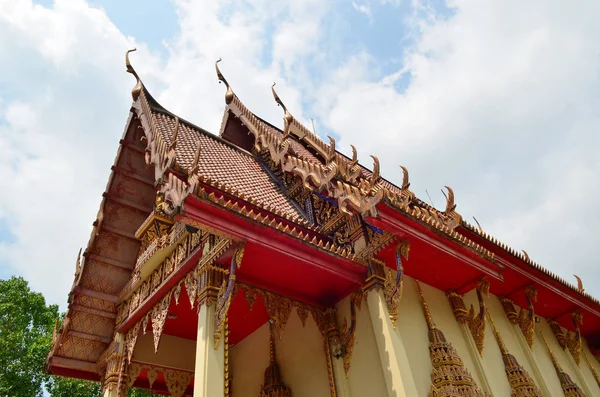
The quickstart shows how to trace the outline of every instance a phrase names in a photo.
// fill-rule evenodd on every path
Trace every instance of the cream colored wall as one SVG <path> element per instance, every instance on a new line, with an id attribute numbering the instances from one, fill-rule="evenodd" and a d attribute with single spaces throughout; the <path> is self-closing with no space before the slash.
<path id="1" fill-rule="evenodd" d="M 277 360 L 285 383 L 292 391 L 294 397 L 330 397 L 327 368 L 321 335 L 311 315 L 308 318 L 304 329 L 294 309 L 283 332 L 282 339 L 276 340 L 276 348 Z M 238 344 L 230 349 L 230 367 L 232 379 L 232 396 L 237 397 L 254 397 L 258 395 L 264 378 L 264 372 L 269 364 L 269 325 L 265 324 Z"/>
<path id="2" fill-rule="evenodd" d="M 377 346 L 370 318 L 368 304 L 364 300 L 361 305 L 361 309 L 357 309 L 357 323 L 355 345 L 350 369 L 348 375 L 348 379 L 351 395 L 356 396 L 386 397 L 387 393 Z M 350 309 L 349 296 L 338 303 L 336 307 L 338 314 L 338 320 L 341 325 L 342 321 L 345 317 L 349 326 L 350 323 Z"/>
<path id="3" fill-rule="evenodd" d="M 590 390 L 596 395 L 600 396 L 600 386 L 597 382 L 590 368 L 588 363 L 584 357 L 582 357 L 581 364 L 582 373 L 588 382 L 590 386 Z M 593 355 L 584 340 L 584 353 L 587 354 L 589 361 L 594 368 L 596 372 L 596 374 L 600 375 L 600 364 L 596 358 Z"/>
<path id="4" fill-rule="evenodd" d="M 162 335 L 157 353 L 154 352 L 153 333 L 148 331 L 146 335 L 140 335 L 137 341 L 132 360 L 136 361 L 176 369 L 180 369 L 190 371 L 194 371 L 195 363 L 195 358 L 196 342 L 192 340 L 177 337 L 169 335 Z"/>

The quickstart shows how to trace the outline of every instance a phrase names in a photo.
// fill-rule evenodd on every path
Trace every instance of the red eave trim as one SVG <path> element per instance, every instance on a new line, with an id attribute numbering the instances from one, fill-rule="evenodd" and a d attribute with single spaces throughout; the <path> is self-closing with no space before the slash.
<path id="1" fill-rule="evenodd" d="M 386 230 L 404 234 L 420 240 L 457 259 L 466 264 L 475 268 L 491 278 L 501 281 L 503 281 L 502 271 L 501 267 L 485 259 L 453 242 L 449 242 L 447 239 L 437 238 L 427 233 L 416 225 L 412 220 L 408 219 L 404 215 L 384 204 L 377 207 L 378 213 L 376 218 L 370 217 L 365 220 Z"/>
<path id="2" fill-rule="evenodd" d="M 561 284 L 555 280 L 526 264 L 523 266 L 512 262 L 504 258 L 496 256 L 499 263 L 500 263 L 508 269 L 514 271 L 556 294 L 560 297 L 568 301 L 574 305 L 587 311 L 595 316 L 600 317 L 600 311 L 597 305 L 589 305 L 589 300 L 583 297 L 576 295 L 573 291 L 568 288 L 562 288 L 555 286 Z"/>
<path id="3" fill-rule="evenodd" d="M 321 251 L 314 247 L 309 246 L 285 234 L 266 226 L 257 224 L 253 221 L 200 200 L 191 195 L 186 198 L 183 212 L 175 218 L 179 221 L 185 222 L 184 218 L 189 218 L 209 227 L 214 228 L 241 240 L 250 242 L 266 248 L 278 251 L 296 259 L 309 263 L 321 269 L 354 283 L 358 286 L 362 284 L 364 280 L 365 268 L 355 262 Z"/>

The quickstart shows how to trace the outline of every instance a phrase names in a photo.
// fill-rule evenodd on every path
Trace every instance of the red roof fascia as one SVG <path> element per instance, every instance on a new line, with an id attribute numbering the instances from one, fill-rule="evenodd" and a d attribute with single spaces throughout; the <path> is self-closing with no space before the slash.
<path id="1" fill-rule="evenodd" d="M 399 212 L 384 203 L 380 203 L 377 207 L 378 214 L 377 217 L 367 217 L 366 221 L 392 233 L 396 234 L 400 237 L 409 237 L 418 239 L 461 261 L 466 264 L 475 268 L 485 275 L 497 280 L 503 281 L 502 267 L 487 260 L 467 249 L 457 244 L 452 242 L 421 225 Z"/>
<path id="2" fill-rule="evenodd" d="M 241 240 L 250 242 L 269 249 L 276 250 L 296 259 L 310 264 L 360 286 L 364 280 L 365 268 L 347 259 L 330 254 L 303 243 L 293 237 L 269 227 L 256 223 L 235 213 L 231 212 L 199 199 L 197 196 L 190 195 L 185 199 L 183 212 L 176 219 L 186 222 L 183 218 L 189 218 L 209 227 L 219 230 Z"/>

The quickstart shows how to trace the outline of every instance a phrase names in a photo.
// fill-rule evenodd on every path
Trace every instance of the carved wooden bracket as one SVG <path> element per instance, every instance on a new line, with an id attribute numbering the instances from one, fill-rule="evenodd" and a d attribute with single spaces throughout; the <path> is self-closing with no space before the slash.
<path id="1" fill-rule="evenodd" d="M 245 247 L 243 245 L 237 248 L 232 256 L 229 272 L 228 280 L 223 279 L 217 298 L 215 313 L 214 338 L 214 346 L 217 350 L 224 327 L 226 318 L 233 294 L 236 278 L 236 269 L 240 267 L 242 262 Z"/>
<path id="2" fill-rule="evenodd" d="M 519 313 L 518 323 L 523 334 L 530 348 L 532 348 L 534 343 L 535 323 L 535 316 L 534 312 L 533 301 L 537 301 L 537 289 L 533 285 L 529 285 L 526 289 L 525 293 L 528 304 L 528 309 L 521 309 Z"/>
<path id="3" fill-rule="evenodd" d="M 348 371 L 349 371 L 354 349 L 357 323 L 356 314 L 356 307 L 360 309 L 362 300 L 362 291 L 353 293 L 350 298 L 350 309 L 351 315 L 350 326 L 348 327 L 346 318 L 345 317 L 339 330 L 340 339 L 340 355 L 343 360 L 344 369 L 346 377 L 348 377 Z"/>
<path id="4" fill-rule="evenodd" d="M 484 297 L 489 296 L 490 281 L 486 279 L 481 279 L 477 284 L 476 291 L 479 304 L 479 313 L 476 314 L 473 304 L 471 305 L 468 317 L 468 325 L 480 355 L 484 354 L 483 353 L 485 334 L 486 321 L 485 321 L 487 309 L 485 304 Z"/>
<path id="5" fill-rule="evenodd" d="M 578 309 L 571 314 L 571 316 L 575 331 L 573 335 L 569 334 L 566 339 L 566 344 L 574 360 L 579 367 L 580 363 L 582 351 L 582 339 L 581 335 L 580 326 L 583 322 L 583 317 L 582 313 Z"/>

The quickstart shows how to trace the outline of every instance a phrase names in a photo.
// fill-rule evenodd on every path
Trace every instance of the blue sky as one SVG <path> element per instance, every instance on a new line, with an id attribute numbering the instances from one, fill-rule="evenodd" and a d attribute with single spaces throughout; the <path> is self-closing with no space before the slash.
<path id="1" fill-rule="evenodd" d="M 475 214 L 484 229 L 570 281 L 577 272 L 590 292 L 600 295 L 596 265 L 600 252 L 595 230 L 600 218 L 596 203 L 600 193 L 600 162 L 596 149 L 600 143 L 600 56 L 600 3 L 590 0 L 570 8 L 560 1 L 444 0 L 295 0 L 151 1 L 20 0 L 0 3 L 0 176 L 0 277 L 19 274 L 64 309 L 78 250 L 86 245 L 130 105 L 131 76 L 124 72 L 124 52 L 137 46 L 132 62 L 155 97 L 168 109 L 213 132 L 218 131 L 223 109 L 223 87 L 215 79 L 214 60 L 223 57 L 221 68 L 238 95 L 254 111 L 276 125 L 281 125 L 281 110 L 272 99 L 269 86 L 276 80 L 278 93 L 294 115 L 309 126 L 314 118 L 318 134 L 336 136 L 338 149 L 349 153 L 351 143 L 357 146 L 360 160 L 368 164 L 370 153 L 379 156 L 385 178 L 401 182 L 400 164 L 409 167 L 413 191 L 426 200 L 426 190 L 439 207 L 445 202 L 440 190 L 446 184 L 454 188 L 459 212 L 468 220 Z"/>

